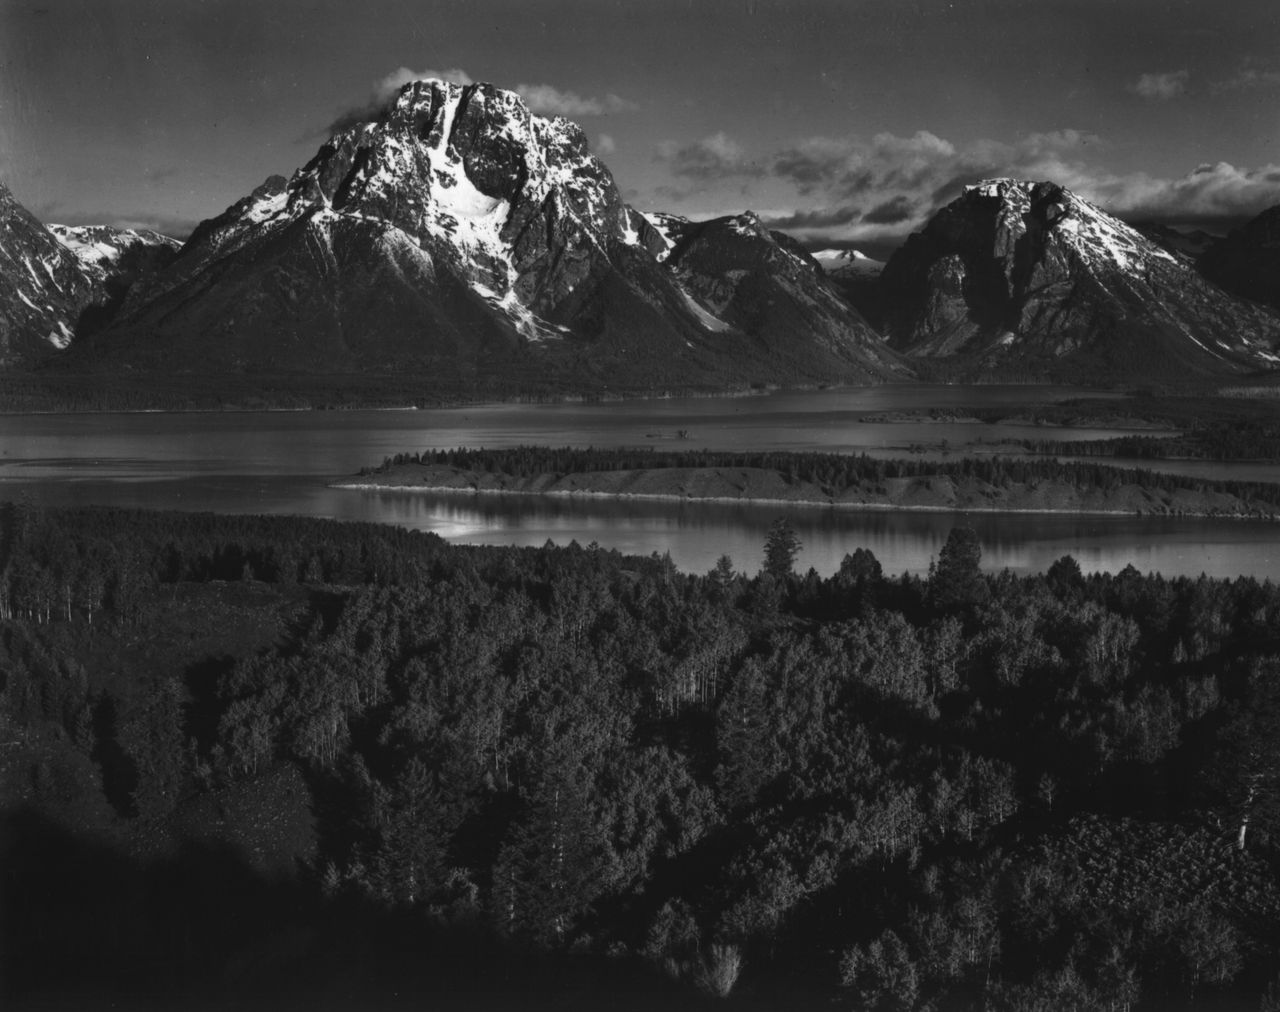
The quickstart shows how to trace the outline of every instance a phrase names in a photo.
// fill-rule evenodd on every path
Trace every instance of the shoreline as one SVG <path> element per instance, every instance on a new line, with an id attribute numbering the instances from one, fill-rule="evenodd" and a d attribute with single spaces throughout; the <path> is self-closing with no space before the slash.
<path id="1" fill-rule="evenodd" d="M 957 506 L 914 504 L 898 504 L 890 502 L 843 502 L 830 500 L 711 496 L 694 496 L 685 494 L 617 492 L 587 489 L 555 489 L 551 490 L 480 488 L 437 485 L 395 485 L 364 482 L 336 482 L 327 487 L 344 490 L 487 496 L 515 495 L 548 498 L 589 498 L 701 504 L 820 508 L 848 511 L 889 512 L 964 513 L 1141 518 L 1200 519 L 1275 523 L 1280 520 L 1280 514 L 1223 513 L 1184 511 L 1170 512 L 1056 508 Z"/>

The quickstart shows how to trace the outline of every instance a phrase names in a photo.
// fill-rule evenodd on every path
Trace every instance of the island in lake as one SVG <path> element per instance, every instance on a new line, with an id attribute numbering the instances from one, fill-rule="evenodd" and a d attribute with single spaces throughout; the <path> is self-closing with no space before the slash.
<path id="1" fill-rule="evenodd" d="M 501 450 L 451 450 L 395 455 L 342 487 L 548 495 L 582 495 L 723 502 L 742 501 L 864 509 L 1121 514 L 1275 518 L 1280 516 L 1280 486 L 1257 482 L 1214 480 L 1049 458 L 1026 460 L 997 457 L 951 461 L 893 460 L 838 454 L 549 448 L 528 446 Z"/>

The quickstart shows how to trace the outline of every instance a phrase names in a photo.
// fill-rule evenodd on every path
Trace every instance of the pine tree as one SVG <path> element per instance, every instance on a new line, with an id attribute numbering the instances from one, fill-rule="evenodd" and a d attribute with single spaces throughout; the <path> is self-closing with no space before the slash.
<path id="1" fill-rule="evenodd" d="M 778 518 L 772 524 L 765 543 L 764 571 L 777 579 L 785 579 L 792 574 L 793 568 L 802 546 L 801 541 L 788 520 L 784 518 Z"/>
<path id="2" fill-rule="evenodd" d="M 934 607 L 942 611 L 953 611 L 985 602 L 989 596 L 989 588 L 980 571 L 981 547 L 977 533 L 970 527 L 958 527 L 952 529 L 935 563 L 931 565 L 929 580 L 929 595 Z"/>

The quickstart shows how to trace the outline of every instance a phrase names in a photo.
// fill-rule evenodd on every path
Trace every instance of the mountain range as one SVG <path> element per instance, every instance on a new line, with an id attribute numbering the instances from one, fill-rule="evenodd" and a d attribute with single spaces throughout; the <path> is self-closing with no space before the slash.
<path id="1" fill-rule="evenodd" d="M 1280 361 L 1280 291 L 1276 283 L 1280 208 L 1219 242 L 1149 225 L 1138 231 L 1050 181 L 982 180 L 941 210 L 884 265 L 848 250 L 809 251 L 750 212 L 701 222 L 631 208 L 575 123 L 533 115 L 518 95 L 489 84 L 408 83 L 376 117 L 338 132 L 289 178 L 273 176 L 179 244 L 155 233 L 43 225 L 0 189 L 0 364 L 8 373 L 218 377 L 305 376 L 395 377 L 428 395 L 551 392 L 598 394 L 890 381 L 918 376 L 1061 379 L 1121 384 L 1207 380 L 1271 371 Z"/>

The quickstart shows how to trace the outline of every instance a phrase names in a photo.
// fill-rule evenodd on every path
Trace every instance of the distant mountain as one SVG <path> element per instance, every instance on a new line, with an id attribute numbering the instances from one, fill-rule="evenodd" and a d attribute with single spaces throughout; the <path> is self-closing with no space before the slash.
<path id="1" fill-rule="evenodd" d="M 855 249 L 822 249 L 811 254 L 830 276 L 878 276 L 883 270 L 884 262 L 871 258 Z"/>
<path id="2" fill-rule="evenodd" d="M 963 195 L 941 210 L 890 259 L 882 275 L 889 343 L 908 355 L 947 362 L 955 377 L 1023 376 L 1101 382 L 1184 381 L 1274 368 L 1280 361 L 1280 315 L 1236 298 L 1202 278 L 1188 262 L 1058 185 L 996 178 L 967 188 Z"/>
<path id="3" fill-rule="evenodd" d="M 850 304 L 876 329 L 882 331 L 884 327 L 885 315 L 884 292 L 880 281 L 885 263 L 867 256 L 856 249 L 823 249 L 813 254 L 836 287 Z"/>
<path id="4" fill-rule="evenodd" d="M 162 269 L 174 259 L 182 244 L 176 240 L 151 230 L 122 229 L 107 225 L 77 226 L 49 224 L 49 231 L 75 256 L 94 287 L 92 303 L 80 317 L 76 335 L 79 340 L 110 323 L 117 314 L 132 286 Z"/>
<path id="5" fill-rule="evenodd" d="M 76 257 L 43 225 L 13 198 L 7 188 L 0 184 L 0 366 L 32 364 L 70 346 L 82 311 L 95 300 L 95 284 Z"/>
<path id="6" fill-rule="evenodd" d="M 103 287 L 114 281 L 132 282 L 139 274 L 157 270 L 171 262 L 183 243 L 151 230 L 122 229 L 107 225 L 77 226 L 50 224 L 48 229 L 78 260 L 88 275 Z"/>
<path id="7" fill-rule="evenodd" d="M 139 369 L 385 373 L 420 376 L 426 385 L 550 383 L 590 390 L 876 380 L 905 372 L 861 317 L 831 290 L 817 265 L 787 239 L 754 226 L 690 226 L 691 240 L 670 216 L 648 219 L 624 204 L 607 168 L 590 153 L 582 130 L 566 120 L 533 116 L 517 94 L 485 84 L 464 86 L 434 81 L 409 83 L 379 117 L 336 134 L 290 180 L 275 176 L 219 216 L 199 226 L 169 267 L 133 286 L 117 323 L 85 352 L 97 361 Z"/>
<path id="8" fill-rule="evenodd" d="M 1185 231 L 1154 222 L 1130 222 L 1131 226 L 1145 238 L 1170 253 L 1194 264 L 1205 251 L 1220 240 L 1221 236 L 1216 236 L 1202 230 Z"/>
<path id="9" fill-rule="evenodd" d="M 800 374 L 815 375 L 827 355 L 845 361 L 858 355 L 883 375 L 906 374 L 892 353 L 883 348 L 876 332 L 852 309 L 818 263 L 794 238 L 765 228 L 758 217 L 749 213 L 667 228 L 669 237 L 677 240 L 663 259 L 697 307 L 718 321 L 721 329 L 746 333 L 772 359 L 787 364 Z M 807 335 L 804 343 L 793 340 L 796 334 Z"/>
<path id="10" fill-rule="evenodd" d="M 1244 226 L 1207 248 L 1197 262 L 1204 275 L 1232 293 L 1280 309 L 1280 204 L 1263 212 Z"/>

